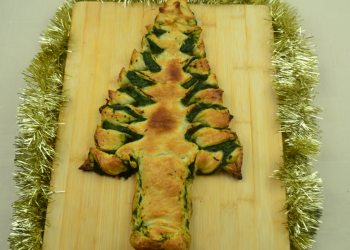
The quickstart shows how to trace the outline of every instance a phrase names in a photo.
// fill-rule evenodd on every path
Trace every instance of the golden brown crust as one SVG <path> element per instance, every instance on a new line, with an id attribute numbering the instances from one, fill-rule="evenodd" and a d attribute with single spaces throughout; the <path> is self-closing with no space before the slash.
<path id="1" fill-rule="evenodd" d="M 179 103 L 172 101 L 172 98 L 177 99 L 170 94 L 173 93 L 177 93 L 170 90 L 179 85 L 164 85 L 162 91 L 157 92 L 161 95 L 164 90 L 164 98 L 162 102 L 155 95 L 155 99 L 159 101 L 157 104 L 147 108 L 143 114 L 149 118 L 143 123 L 142 129 L 145 135 L 144 139 L 123 146 L 117 151 L 118 155 L 128 154 L 141 149 L 144 153 L 155 156 L 160 154 L 169 153 L 181 158 L 185 157 L 192 152 L 197 152 L 197 147 L 196 145 L 185 140 L 183 135 L 187 124 L 183 119 L 186 114 L 186 109 L 181 107 Z"/>

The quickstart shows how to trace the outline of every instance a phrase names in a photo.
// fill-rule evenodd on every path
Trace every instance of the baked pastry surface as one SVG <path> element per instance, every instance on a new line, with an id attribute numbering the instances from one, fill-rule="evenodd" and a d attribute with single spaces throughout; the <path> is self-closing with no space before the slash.
<path id="1" fill-rule="evenodd" d="M 215 74 L 211 73 L 208 61 L 206 60 L 203 40 L 199 38 L 201 31 L 185 0 L 172 0 L 167 2 L 155 19 L 155 24 L 147 26 L 148 33 L 142 38 L 142 52 L 133 51 L 128 70 L 122 69 L 118 81 L 120 87 L 117 91 L 109 90 L 109 101 L 100 108 L 101 119 L 94 136 L 96 148 L 91 148 L 87 159 L 80 169 L 95 172 L 102 175 L 127 177 L 136 172 L 137 184 L 133 201 L 131 245 L 136 249 L 157 249 L 178 250 L 189 249 L 191 240 L 189 227 L 192 211 L 190 192 L 195 174 L 209 175 L 223 169 L 238 179 L 242 179 L 241 171 L 243 154 L 243 149 L 236 134 L 229 129 L 229 122 L 233 118 L 222 104 L 222 91 L 219 87 Z"/>

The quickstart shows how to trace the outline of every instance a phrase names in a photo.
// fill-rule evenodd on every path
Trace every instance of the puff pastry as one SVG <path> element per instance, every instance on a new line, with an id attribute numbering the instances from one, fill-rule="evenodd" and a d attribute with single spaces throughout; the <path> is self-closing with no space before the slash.
<path id="1" fill-rule="evenodd" d="M 203 41 L 200 37 L 201 30 L 196 21 L 185 0 L 170 0 L 161 7 L 153 25 L 146 26 L 148 33 L 142 38 L 142 52 L 133 51 L 128 70 L 122 68 L 118 81 L 120 87 L 117 91 L 110 90 L 108 103 L 100 108 L 101 122 L 97 127 L 95 135 L 96 148 L 91 148 L 87 159 L 80 169 L 87 171 L 91 170 L 102 175 L 128 177 L 135 172 L 137 177 L 137 185 L 133 201 L 132 214 L 132 234 L 130 240 L 132 247 L 141 250 L 151 249 L 182 250 L 189 249 L 191 240 L 189 227 L 192 211 L 190 192 L 194 177 L 198 174 L 210 175 L 222 169 L 238 179 L 242 179 L 241 173 L 243 149 L 236 134 L 229 129 L 229 122 L 233 117 L 223 105 L 222 98 L 223 91 L 219 88 L 215 74 L 211 73 L 208 61 L 205 57 L 205 50 Z"/>

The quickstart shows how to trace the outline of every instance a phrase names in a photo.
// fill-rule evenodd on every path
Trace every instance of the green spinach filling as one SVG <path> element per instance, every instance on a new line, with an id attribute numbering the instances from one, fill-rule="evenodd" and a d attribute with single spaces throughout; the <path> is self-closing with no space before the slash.
<path id="1" fill-rule="evenodd" d="M 117 105 L 110 105 L 106 104 L 99 108 L 100 114 L 104 108 L 108 107 L 112 109 L 114 110 L 112 111 L 123 111 L 129 115 L 132 116 L 138 120 L 136 121 L 142 121 L 146 120 L 143 116 L 136 112 L 131 108 L 127 106 L 121 105 L 115 104 Z"/>
<path id="2" fill-rule="evenodd" d="M 140 209 L 140 205 L 142 201 L 142 197 L 143 198 L 141 194 L 137 194 L 139 195 L 136 207 L 133 212 L 133 215 L 138 216 L 139 211 Z"/>
<path id="3" fill-rule="evenodd" d="M 93 166 L 93 172 L 94 172 L 101 175 L 111 176 L 115 176 L 116 175 L 111 175 L 103 171 L 101 167 L 92 154 L 89 154 L 90 160 L 92 162 Z M 127 168 L 127 171 L 123 172 L 117 175 L 124 178 L 127 179 L 134 173 L 135 173 L 135 170 L 129 166 L 124 162 Z"/>
<path id="4" fill-rule="evenodd" d="M 187 141 L 191 141 L 191 139 L 192 135 L 198 131 L 199 130 L 205 127 L 206 126 L 202 124 L 198 124 L 200 125 L 193 126 L 189 129 L 187 131 L 185 134 L 185 136 L 184 136 Z"/>
<path id="5" fill-rule="evenodd" d="M 161 29 L 158 29 L 158 28 L 154 26 L 153 29 L 153 34 L 154 34 L 158 37 L 165 33 L 167 32 Z"/>
<path id="6" fill-rule="evenodd" d="M 190 205 L 189 190 L 192 183 L 194 179 L 195 175 L 195 162 L 192 162 L 188 167 L 189 172 L 186 178 L 185 184 L 185 188 L 183 197 L 184 203 L 184 208 L 186 212 L 187 215 L 189 215 L 191 209 Z M 185 224 L 187 228 L 188 230 L 189 228 L 189 220 L 187 216 L 185 218 Z"/>
<path id="7" fill-rule="evenodd" d="M 195 172 L 194 174 L 195 166 L 195 162 L 191 163 L 188 167 L 189 171 L 187 178 L 187 180 L 194 179 L 195 175 L 194 177 Z"/>
<path id="8" fill-rule="evenodd" d="M 141 203 L 143 199 L 141 192 L 142 192 L 142 180 L 140 171 L 137 171 L 137 184 L 135 198 L 133 206 L 134 209 L 132 215 L 133 221 L 132 230 L 134 231 L 138 231 L 143 234 L 147 229 L 147 227 L 145 226 L 141 216 L 141 212 L 142 206 L 141 208 Z"/>
<path id="9" fill-rule="evenodd" d="M 187 67 L 195 60 L 199 59 L 201 57 L 191 57 L 188 61 L 183 68 L 184 71 L 186 71 Z"/>
<path id="10" fill-rule="evenodd" d="M 150 71 L 154 73 L 159 72 L 161 71 L 161 67 L 155 62 L 151 54 L 152 53 L 147 52 L 144 52 L 143 54 L 143 58 L 145 62 L 145 63 L 149 69 Z"/>
<path id="11" fill-rule="evenodd" d="M 219 87 L 208 85 L 206 85 L 200 82 L 196 83 L 192 89 L 191 89 L 186 93 L 184 98 L 182 99 L 181 100 L 182 103 L 187 106 L 190 104 L 190 101 L 195 94 L 199 91 L 206 89 L 210 89 L 212 88 L 216 89 Z"/>
<path id="12" fill-rule="evenodd" d="M 199 30 L 193 30 L 195 31 L 185 32 L 184 33 L 184 34 L 197 40 L 199 39 L 200 34 Z M 191 12 L 193 13 L 192 10 Z"/>
<path id="13" fill-rule="evenodd" d="M 93 162 L 93 172 L 94 172 L 100 175 L 112 176 L 114 175 L 111 175 L 103 171 L 99 164 L 95 159 L 93 156 L 94 155 L 89 154 L 91 155 L 90 158 L 90 162 Z"/>
<path id="14" fill-rule="evenodd" d="M 227 110 L 227 108 L 221 106 L 208 104 L 200 103 L 199 103 L 186 115 L 186 119 L 190 122 L 192 122 L 195 117 L 201 112 L 204 110 L 208 109 L 223 110 Z"/>
<path id="15" fill-rule="evenodd" d="M 133 174 L 138 170 L 133 168 L 128 164 L 123 163 L 127 166 L 127 171 L 123 172 L 117 175 L 120 177 L 124 177 L 123 178 L 127 179 L 133 175 Z"/>
<path id="16" fill-rule="evenodd" d="M 148 38 L 147 39 L 149 43 L 150 47 L 150 48 L 152 52 L 152 53 L 157 54 L 159 54 L 163 52 L 165 50 L 161 48 L 151 40 Z"/>
<path id="17" fill-rule="evenodd" d="M 143 106 L 150 105 L 155 103 L 155 101 L 150 98 L 152 97 L 146 94 L 142 91 L 141 90 L 137 90 L 134 86 L 129 86 L 127 87 L 118 89 L 119 92 L 125 93 L 132 97 L 136 102 L 136 106 Z"/>
<path id="18" fill-rule="evenodd" d="M 184 198 L 184 209 L 187 211 L 189 211 L 189 207 L 190 209 L 188 202 L 189 204 L 188 200 L 189 202 L 188 187 L 186 186 L 190 186 L 188 185 L 190 184 L 186 185 L 183 198 Z"/>
<path id="19" fill-rule="evenodd" d="M 157 83 L 141 78 L 136 72 L 132 71 L 128 71 L 126 75 L 128 79 L 129 79 L 131 83 L 140 88 L 146 87 L 148 86 L 152 86 L 156 84 Z"/>
<path id="20" fill-rule="evenodd" d="M 236 140 L 230 141 L 226 141 L 216 145 L 210 146 L 203 148 L 203 150 L 211 152 L 215 152 L 222 151 L 223 153 L 223 158 L 221 162 L 219 167 L 212 172 L 208 174 L 204 174 L 206 175 L 210 175 L 213 174 L 224 166 L 227 165 L 227 159 L 230 154 L 236 149 L 242 146 L 236 144 Z"/>
<path id="21" fill-rule="evenodd" d="M 133 131 L 129 128 L 124 126 L 119 125 L 115 125 L 106 121 L 105 120 L 102 124 L 102 128 L 108 130 L 115 130 L 126 134 L 127 136 L 127 141 L 124 143 L 128 143 L 134 141 L 139 140 L 143 138 L 143 135 L 137 133 Z"/>
<path id="22" fill-rule="evenodd" d="M 209 75 L 205 75 L 197 74 L 193 73 L 193 75 L 191 72 L 192 78 L 190 80 L 182 85 L 183 88 L 187 89 L 191 87 L 195 84 L 199 82 L 199 81 L 203 81 L 207 80 L 208 76 Z"/>
<path id="23" fill-rule="evenodd" d="M 190 37 L 186 39 L 182 45 L 180 49 L 180 51 L 184 53 L 188 53 L 191 52 L 195 45 L 195 42 L 193 38 L 191 37 Z"/>

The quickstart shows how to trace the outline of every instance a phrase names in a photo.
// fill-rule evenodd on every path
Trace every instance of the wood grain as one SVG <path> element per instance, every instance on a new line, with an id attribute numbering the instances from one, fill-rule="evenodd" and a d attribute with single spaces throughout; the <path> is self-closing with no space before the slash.
<path id="1" fill-rule="evenodd" d="M 273 37 L 266 6 L 225 5 L 189 5 L 203 31 L 202 36 L 211 70 L 217 76 L 220 87 L 224 90 L 224 104 L 235 117 L 231 123 L 232 130 L 237 132 L 244 147 L 243 180 L 238 182 L 223 171 L 211 176 L 197 176 L 192 187 L 193 215 L 190 226 L 192 235 L 191 250 L 224 250 L 228 249 L 247 250 L 289 250 L 288 233 L 283 224 L 287 219 L 282 211 L 286 191 L 281 187 L 282 183 L 269 177 L 281 161 L 282 147 L 281 135 L 278 131 L 276 98 L 271 81 L 271 48 L 267 42 Z M 124 8 L 117 3 L 80 2 L 75 5 L 73 10 L 71 34 L 69 42 L 69 53 L 66 66 L 65 89 L 70 100 L 65 106 L 60 116 L 60 123 L 56 150 L 61 159 L 56 159 L 51 184 L 56 191 L 62 191 L 51 196 L 53 200 L 49 205 L 47 219 L 50 226 L 45 228 L 43 250 L 112 249 L 124 250 L 133 249 L 129 243 L 131 214 L 131 205 L 136 181 L 134 176 L 127 180 L 100 176 L 92 173 L 83 173 L 77 169 L 86 158 L 89 147 L 94 146 L 93 135 L 100 118 L 98 108 L 105 103 L 109 89 L 118 89 L 116 82 L 121 67 L 127 67 L 134 47 L 140 51 L 141 38 L 146 32 L 145 25 L 153 23 L 159 7 L 137 4 Z"/>

